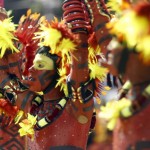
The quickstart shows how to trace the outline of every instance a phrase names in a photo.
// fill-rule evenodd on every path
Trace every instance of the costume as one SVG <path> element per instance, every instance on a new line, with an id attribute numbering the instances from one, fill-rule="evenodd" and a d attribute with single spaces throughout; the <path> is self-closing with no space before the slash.
<path id="1" fill-rule="evenodd" d="M 1 78 L 0 86 L 1 88 L 1 98 L 0 103 L 1 115 L 1 122 L 2 130 L 1 128 L 2 141 L 1 145 L 0 145 L 2 149 L 4 148 L 9 149 L 10 146 L 14 144 L 14 147 L 16 147 L 19 149 L 24 149 L 25 147 L 25 142 L 24 138 L 21 138 L 18 133 L 18 126 L 13 122 L 14 118 L 17 123 L 22 116 L 24 116 L 22 112 L 26 113 L 30 111 L 31 104 L 30 104 L 32 100 L 37 98 L 37 96 L 39 100 L 40 98 L 37 93 L 28 90 L 27 86 L 26 86 L 21 82 L 23 75 L 27 75 L 24 72 L 23 68 L 21 68 L 25 62 L 23 60 L 23 53 L 25 53 L 27 48 L 32 47 L 32 51 L 37 45 L 36 41 L 32 40 L 33 32 L 36 30 L 32 28 L 31 29 L 31 25 L 37 21 L 38 17 L 36 19 L 32 14 L 31 22 L 29 22 L 23 26 L 20 21 L 20 25 L 18 27 L 17 32 L 15 29 L 15 25 L 12 23 L 10 18 L 6 19 L 5 18 L 1 24 L 1 41 L 3 41 L 1 44 L 1 60 L 0 58 L 1 64 L 1 73 L 2 71 Z M 29 31 L 28 26 L 30 26 L 30 32 L 28 33 L 29 32 L 24 33 L 25 27 L 26 27 Z M 20 33 L 24 36 L 24 39 L 21 39 Z M 27 18 L 29 17 L 31 12 L 28 12 L 28 14 Z M 32 21 L 33 17 L 34 19 L 33 23 Z M 14 36 L 16 34 L 17 38 Z M 6 126 L 11 125 L 8 127 Z M 20 30 L 21 27 L 21 32 Z"/>
<path id="2" fill-rule="evenodd" d="M 150 149 L 150 137 L 147 131 L 150 126 L 149 121 L 149 101 L 150 97 L 149 82 L 150 65 L 149 54 L 150 52 L 148 44 L 149 40 L 149 16 L 150 12 L 149 10 L 150 6 L 149 2 L 140 1 L 136 3 L 131 4 L 123 0 L 121 7 L 117 8 L 124 8 L 119 15 L 120 17 L 113 22 L 109 23 L 108 26 L 111 33 L 115 35 L 113 39 L 110 43 L 109 49 L 113 51 L 112 55 L 115 58 L 111 61 L 113 66 L 123 78 L 128 79 L 128 83 L 125 89 L 127 89 L 126 94 L 124 93 L 125 97 L 116 102 L 112 102 L 108 104 L 105 108 L 102 108 L 103 116 L 105 116 L 109 121 L 108 127 L 112 129 L 114 133 L 113 138 L 113 149 L 116 150 L 123 149 L 121 150 L 140 149 Z M 107 115 L 108 111 L 112 111 L 111 115 Z"/>
<path id="3" fill-rule="evenodd" d="M 69 99 L 65 97 L 65 93 L 60 91 L 60 86 L 56 87 L 57 81 L 60 77 L 57 74 L 57 70 L 54 68 L 60 66 L 60 71 L 70 60 L 66 57 L 68 53 L 64 53 L 64 58 L 62 52 L 61 56 L 58 50 L 63 50 L 68 47 L 62 47 L 66 44 L 62 42 L 68 42 L 72 40 L 74 40 L 74 35 L 70 32 L 71 31 L 65 28 L 68 27 L 64 24 L 56 21 L 49 23 L 47 30 L 48 30 L 52 31 L 50 33 L 54 31 L 57 33 L 56 29 L 63 34 L 64 37 L 62 37 L 60 44 L 62 44 L 59 49 L 59 45 L 55 50 L 55 45 L 50 45 L 51 47 L 47 47 L 43 48 L 44 50 L 41 47 L 37 52 L 35 59 L 36 61 L 36 56 L 39 54 L 43 54 L 42 50 L 46 53 L 46 48 L 49 48 L 47 52 L 51 52 L 49 57 L 54 61 L 54 59 L 56 63 L 54 66 L 53 70 L 48 70 L 50 75 L 51 75 L 48 79 L 49 84 L 52 88 L 45 90 L 46 84 L 42 86 L 42 90 L 44 94 L 44 99 L 43 106 L 41 106 L 41 108 L 38 113 L 39 120 L 36 125 L 37 132 L 36 130 L 35 134 L 34 141 L 29 140 L 28 147 L 31 149 L 35 148 L 36 149 L 85 149 L 88 135 L 89 127 L 91 122 L 90 122 L 93 112 L 91 107 L 91 103 L 89 106 L 90 106 L 91 113 L 89 117 L 88 115 L 88 124 L 83 124 L 79 123 L 77 119 L 73 117 L 71 113 L 68 109 L 72 108 L 73 103 L 70 108 Z M 49 108 L 46 108 L 47 103 L 51 103 L 54 102 L 54 105 L 49 105 Z M 73 41 L 71 45 L 72 50 L 74 50 L 75 41 L 73 44 Z M 56 59 L 52 58 L 56 55 L 57 50 L 58 51 L 57 55 L 58 55 Z M 63 82 L 66 86 L 67 87 L 66 80 L 66 78 Z M 30 72 L 33 78 L 36 77 L 32 75 L 32 70 L 31 68 Z M 78 105 L 73 107 L 79 109 Z M 39 143 L 39 141 L 43 141 L 43 144 Z M 46 44 L 46 38 L 43 43 Z M 62 62 L 59 62 L 60 58 L 62 59 Z M 37 71 L 36 72 L 42 73 L 41 72 L 41 70 Z M 44 113 L 43 116 L 41 116 L 41 113 Z M 68 49 L 70 53 L 70 46 Z M 36 64 L 32 65 L 36 67 Z M 66 41 L 63 39 L 67 39 Z M 43 127 L 43 123 L 44 121 L 44 125 Z M 48 135 L 48 139 L 47 141 L 47 137 Z M 52 82 L 56 81 L 55 83 Z M 67 88 L 64 88 L 65 89 L 67 90 Z M 80 140 L 76 140 L 79 139 L 80 137 Z M 79 104 L 81 104 L 80 101 Z M 86 110 L 86 105 L 85 108 Z M 47 136 L 44 135 L 46 134 Z M 61 137 L 66 137 L 64 138 Z"/>
<path id="4" fill-rule="evenodd" d="M 110 20 L 112 16 L 111 15 L 107 8 L 105 3 L 104 0 L 91 0 L 93 1 L 84 0 L 86 7 L 86 8 L 89 13 L 91 24 L 92 28 L 95 33 L 97 44 L 99 44 L 100 48 L 101 48 L 101 52 L 106 56 L 107 52 L 107 46 L 111 39 L 112 39 L 112 35 L 110 34 L 109 33 L 106 27 L 106 22 L 107 24 Z"/>
<path id="5" fill-rule="evenodd" d="M 37 122 L 34 127 L 35 129 L 34 140 L 28 139 L 27 146 L 31 149 L 86 149 L 87 139 L 91 124 L 91 119 L 95 117 L 94 108 L 94 102 L 92 98 L 97 91 L 101 90 L 101 86 L 97 82 L 96 85 L 94 80 L 100 80 L 104 79 L 107 72 L 106 68 L 101 68 L 98 64 L 98 60 L 95 54 L 99 53 L 99 48 L 96 52 L 91 48 L 88 52 L 88 38 L 90 30 L 89 22 L 87 21 L 87 17 L 85 12 L 83 11 L 84 5 L 80 0 L 76 0 L 74 1 L 64 1 L 63 6 L 64 12 L 63 16 L 64 20 L 62 22 L 58 22 L 56 18 L 52 21 L 41 24 L 40 31 L 36 33 L 36 38 L 40 38 L 40 42 L 41 46 L 37 51 L 35 55 L 33 66 L 29 70 L 29 76 L 32 80 L 27 82 L 30 90 L 43 91 L 43 103 L 39 107 L 38 111 L 34 112 L 34 107 L 36 104 L 32 105 L 33 110 L 31 113 L 34 115 L 38 115 Z M 21 135 L 28 131 L 25 131 L 23 127 L 20 131 Z M 24 121 L 19 125 L 24 126 Z M 92 71 L 92 69 L 97 69 L 97 71 Z M 47 63 L 44 62 L 45 59 Z M 73 9 L 73 12 L 70 11 Z M 94 123 L 93 121 L 92 127 Z"/>
<path id="6" fill-rule="evenodd" d="M 29 39 L 32 49 L 35 41 L 34 53 L 32 58 L 30 58 L 33 65 L 27 65 L 28 63 L 23 68 L 23 73 L 25 73 L 26 78 L 22 81 L 23 85 L 27 85 L 28 89 L 21 93 L 26 95 L 26 92 L 31 92 L 31 96 L 29 93 L 29 101 L 26 97 L 23 101 L 15 101 L 15 105 L 20 109 L 26 112 L 30 112 L 33 116 L 28 113 L 28 119 L 23 120 L 18 124 L 22 127 L 19 131 L 22 137 L 25 133 L 28 137 L 32 137 L 33 141 L 29 138 L 27 140 L 27 147 L 30 149 L 62 149 L 86 149 L 87 140 L 90 128 L 93 128 L 95 123 L 95 117 L 93 96 L 98 96 L 102 88 L 101 82 L 105 77 L 107 70 L 99 65 L 98 60 L 100 51 L 99 46 L 95 47 L 93 43 L 94 39 L 88 18 L 88 13 L 83 11 L 85 7 L 84 3 L 79 0 L 69 1 L 64 1 L 63 6 L 64 13 L 63 14 L 63 21 L 59 23 L 56 18 L 50 22 L 45 21 L 41 23 L 40 31 L 38 30 L 39 25 L 36 20 L 38 16 L 34 18 L 28 11 L 27 15 L 21 21 L 16 34 L 20 42 L 24 44 L 28 48 L 28 37 L 33 37 L 33 33 L 37 31 L 34 39 L 40 39 L 40 47 L 35 51 L 38 42 L 36 40 L 32 43 Z M 38 26 L 36 29 L 28 32 L 24 32 L 28 26 L 28 22 L 32 24 L 33 23 Z M 42 95 L 36 97 L 34 91 L 38 92 L 42 91 Z M 28 50 L 26 47 L 22 54 L 26 54 Z M 19 93 L 17 93 L 19 100 L 21 97 Z M 25 58 L 29 59 L 29 54 Z M 34 126 L 35 133 L 32 131 Z M 22 26 L 24 30 L 22 32 Z"/>
<path id="7" fill-rule="evenodd" d="M 14 60 L 16 59 L 13 58 L 17 58 L 16 60 L 18 60 L 18 55 L 16 52 L 18 52 L 17 48 L 14 46 L 13 41 L 14 40 L 15 42 L 16 38 L 13 35 L 15 28 L 14 24 L 13 24 L 6 14 L 6 10 L 4 8 L 0 8 L 1 12 L 0 13 L 1 18 L 0 22 L 1 36 L 1 57 L 0 62 L 1 66 L 0 67 L 1 72 L 0 87 L 1 91 L 0 105 L 0 111 L 1 109 L 0 117 L 1 119 L 0 124 L 0 138 L 1 136 L 0 145 L 0 149 L 9 149 L 10 147 L 15 148 L 15 147 L 19 149 L 24 149 L 24 138 L 21 138 L 18 133 L 18 126 L 13 123 L 10 127 L 9 129 L 4 126 L 6 126 L 12 121 L 18 110 L 17 107 L 11 105 L 10 102 L 8 102 L 7 103 L 5 95 L 4 97 L 4 92 L 8 97 L 14 95 L 8 94 L 11 92 L 7 92 L 4 90 L 8 89 L 9 91 L 9 89 L 6 85 L 10 86 L 10 82 L 12 79 L 12 75 L 8 73 L 10 73 L 11 68 L 16 69 L 16 73 L 18 73 L 16 68 L 14 67 L 18 65 L 19 61 L 15 62 Z M 3 110 L 6 114 L 7 115 L 8 113 L 8 116 L 5 116 L 5 114 L 3 114 Z M 14 56 L 12 58 L 12 54 L 14 51 Z M 5 119 L 5 123 L 3 125 L 3 123 Z M 12 74 L 14 73 L 12 72 L 11 72 Z"/>

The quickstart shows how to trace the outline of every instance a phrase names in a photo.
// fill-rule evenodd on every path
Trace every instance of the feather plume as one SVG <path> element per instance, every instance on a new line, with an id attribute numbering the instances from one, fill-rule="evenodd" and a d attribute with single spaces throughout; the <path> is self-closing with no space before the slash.
<path id="1" fill-rule="evenodd" d="M 60 76 L 60 79 L 59 77 L 58 81 L 56 85 L 56 87 L 59 86 L 61 87 L 61 91 L 62 89 L 67 97 L 68 95 L 68 91 L 67 86 L 66 82 L 67 84 L 66 80 L 67 82 L 67 72 L 66 68 L 60 68 L 59 70 L 58 68 L 58 72 Z"/>
<path id="2" fill-rule="evenodd" d="M 71 32 L 71 31 L 66 25 L 64 21 L 60 21 L 59 23 L 57 18 L 53 18 L 55 19 L 50 22 L 46 22 L 45 24 L 41 24 L 40 29 L 40 31 L 35 33 L 35 39 L 39 39 L 40 41 L 39 45 L 42 46 L 48 46 L 51 48 L 50 52 L 51 54 L 55 54 L 61 57 L 61 64 L 58 70 L 58 71 L 60 78 L 59 78 L 56 86 L 60 86 L 61 87 L 61 91 L 62 89 L 67 97 L 68 93 L 66 81 L 67 79 L 68 71 L 66 68 L 66 66 L 70 64 L 71 60 L 71 58 L 70 53 L 75 50 L 78 42 L 77 41 L 77 36 Z"/>
<path id="3" fill-rule="evenodd" d="M 116 12 L 118 14 L 122 12 L 124 10 L 131 7 L 130 6 L 129 0 L 109 0 L 106 5 L 110 10 Z"/>
<path id="4" fill-rule="evenodd" d="M 30 8 L 27 12 L 27 14 L 22 16 L 19 22 L 18 28 L 17 29 L 15 33 L 15 34 L 21 43 L 23 43 L 24 46 L 22 50 L 21 48 L 21 52 L 25 52 L 24 53 L 26 56 L 26 62 L 25 67 L 23 71 L 23 75 L 28 75 L 28 70 L 33 64 L 33 60 L 35 56 L 35 51 L 36 51 L 38 47 L 39 39 L 33 39 L 34 35 L 35 37 L 34 33 L 39 31 L 40 23 L 44 23 L 46 20 L 47 19 L 43 16 L 39 16 L 41 15 L 38 13 L 32 13 Z"/>
<path id="5" fill-rule="evenodd" d="M 11 50 L 13 52 L 19 52 L 19 51 L 14 45 L 13 41 L 15 40 L 17 41 L 18 39 L 14 36 L 13 32 L 14 34 L 16 25 L 13 23 L 12 22 L 11 18 L 8 18 L 2 21 L 0 21 L 0 33 L 1 31 L 0 36 L 0 58 L 2 58 L 7 50 Z"/>
<path id="6" fill-rule="evenodd" d="M 49 46 L 51 47 L 50 53 L 55 54 L 56 54 L 62 58 L 62 68 L 66 62 L 69 63 L 70 61 L 70 53 L 75 50 L 76 50 L 77 42 L 77 38 L 67 27 L 63 21 L 60 22 L 59 23 L 57 18 L 53 18 L 55 19 L 50 22 L 47 22 L 47 24 L 41 25 L 40 30 L 42 31 L 35 33 L 36 37 L 36 38 L 40 39 L 40 45 Z"/>
<path id="7" fill-rule="evenodd" d="M 100 81 L 104 81 L 105 77 L 106 77 L 106 73 L 108 73 L 108 72 L 107 68 L 102 67 L 97 63 L 89 63 L 89 67 L 91 71 L 90 74 L 90 78 L 92 79 L 96 79 L 96 78 L 100 80 Z"/>

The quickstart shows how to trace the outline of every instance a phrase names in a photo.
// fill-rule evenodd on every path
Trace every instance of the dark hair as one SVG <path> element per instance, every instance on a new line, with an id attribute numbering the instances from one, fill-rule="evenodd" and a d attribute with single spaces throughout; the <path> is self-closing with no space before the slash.
<path id="1" fill-rule="evenodd" d="M 54 67 L 57 68 L 59 64 L 60 60 L 60 57 L 59 56 L 55 54 L 51 54 L 50 52 L 51 48 L 48 46 L 44 46 L 40 47 L 37 51 L 36 54 L 41 54 L 48 57 L 52 59 L 54 63 Z"/>

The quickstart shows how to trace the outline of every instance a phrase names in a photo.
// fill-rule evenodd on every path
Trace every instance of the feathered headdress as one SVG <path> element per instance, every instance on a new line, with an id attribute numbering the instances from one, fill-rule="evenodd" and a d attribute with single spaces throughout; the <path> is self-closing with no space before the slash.
<path id="1" fill-rule="evenodd" d="M 130 0 L 109 0 L 106 5 L 110 10 L 111 11 L 117 14 L 123 13 L 122 12 L 122 11 L 127 9 L 130 8 Z"/>
<path id="2" fill-rule="evenodd" d="M 32 13 L 30 8 L 27 12 L 27 14 L 22 16 L 20 19 L 18 27 L 15 34 L 16 34 L 16 35 L 23 44 L 31 44 L 29 43 L 34 41 L 36 40 L 32 38 L 36 35 L 33 34 L 39 30 L 40 23 L 45 21 L 45 17 L 43 16 L 41 17 L 39 13 Z"/>
<path id="3" fill-rule="evenodd" d="M 68 66 L 70 64 L 71 60 L 71 58 L 70 53 L 75 50 L 76 50 L 77 42 L 78 44 L 77 39 L 78 39 L 76 35 L 74 35 L 64 22 L 65 21 L 60 21 L 59 23 L 57 18 L 53 18 L 55 19 L 50 22 L 45 23 L 47 24 L 41 24 L 40 31 L 40 32 L 35 33 L 36 37 L 36 39 L 40 39 L 40 41 L 39 45 L 42 46 L 48 46 L 51 48 L 50 53 L 58 55 L 61 59 L 61 64 L 59 68 L 58 67 L 58 72 L 60 76 L 60 78 L 56 86 L 61 86 L 61 90 L 62 88 L 67 96 L 67 89 L 66 82 Z"/>
<path id="4" fill-rule="evenodd" d="M 30 9 L 27 12 L 27 14 L 22 16 L 19 22 L 19 24 L 17 29 L 15 33 L 20 42 L 24 45 L 23 50 L 20 52 L 24 53 L 25 56 L 26 54 L 26 64 L 23 73 L 23 75 L 27 75 L 28 74 L 28 70 L 33 64 L 33 60 L 35 56 L 35 51 L 36 51 L 38 47 L 39 39 L 33 39 L 33 37 L 35 37 L 34 33 L 38 31 L 39 31 L 40 23 L 45 23 L 43 22 L 47 19 L 43 16 L 39 16 L 41 15 L 38 13 L 32 13 Z"/>
<path id="5" fill-rule="evenodd" d="M 77 38 L 71 31 L 72 30 L 68 29 L 66 25 L 63 21 L 60 22 L 59 23 L 57 18 L 54 18 L 54 20 L 50 22 L 47 22 L 47 25 L 45 25 L 41 24 L 40 30 L 42 31 L 40 32 L 38 32 L 34 35 L 38 36 L 35 38 L 40 38 L 40 45 L 49 46 L 51 49 L 50 53 L 55 54 L 61 57 L 62 59 L 62 67 L 64 66 L 66 62 L 69 63 L 70 61 L 70 53 L 75 50 L 76 50 Z"/>
<path id="6" fill-rule="evenodd" d="M 11 50 L 13 52 L 19 52 L 19 51 L 14 45 L 14 40 L 18 40 L 17 39 L 14 35 L 16 25 L 13 23 L 12 22 L 11 18 L 6 18 L 8 19 L 4 19 L 3 21 L 0 21 L 0 58 L 2 58 L 6 52 L 7 50 Z"/>
<path id="7" fill-rule="evenodd" d="M 149 23 L 150 17 L 150 3 L 146 2 L 142 2 L 135 5 L 134 8 L 132 5 L 128 11 L 124 11 L 119 18 L 107 24 L 107 26 L 110 30 L 110 34 L 111 33 L 117 37 L 119 41 L 124 42 L 126 43 L 129 50 L 132 50 L 133 48 L 141 55 L 142 59 L 146 64 L 150 64 L 150 52 L 149 48 L 150 34 L 150 21 Z"/>

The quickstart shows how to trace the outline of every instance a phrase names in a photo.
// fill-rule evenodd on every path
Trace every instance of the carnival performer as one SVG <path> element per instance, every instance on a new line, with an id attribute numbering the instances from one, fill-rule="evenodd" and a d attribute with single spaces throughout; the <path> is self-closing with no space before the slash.
<path id="1" fill-rule="evenodd" d="M 59 22 L 56 18 L 52 21 L 48 22 L 40 28 L 41 32 L 37 32 L 36 37 L 42 39 L 40 43 L 41 47 L 37 50 L 35 57 L 33 61 L 33 66 L 29 69 L 31 81 L 26 81 L 30 89 L 34 91 L 43 91 L 43 104 L 38 111 L 34 112 L 34 108 L 38 105 L 33 102 L 33 108 L 31 112 L 33 115 L 37 115 L 37 122 L 34 127 L 36 131 L 33 137 L 33 141 L 28 138 L 27 146 L 31 149 L 44 149 L 42 150 L 51 149 L 73 149 L 86 149 L 88 134 L 89 134 L 90 126 L 94 126 L 94 120 L 91 125 L 91 119 L 95 117 L 93 95 L 98 96 L 96 89 L 99 93 L 101 86 L 93 80 L 100 80 L 104 79 L 107 72 L 107 69 L 100 67 L 97 59 L 96 54 L 99 53 L 99 48 L 95 52 L 91 47 L 88 52 L 88 39 L 90 28 L 86 15 L 83 10 L 83 3 L 79 0 L 74 1 L 64 1 L 63 6 L 64 12 L 63 17 L 63 21 Z M 22 136 L 26 131 L 25 121 L 21 121 L 20 126 L 22 127 L 19 131 Z M 71 12 L 73 8 L 74 12 Z"/>
<path id="2" fill-rule="evenodd" d="M 20 67 L 24 65 L 23 60 L 22 53 L 23 51 L 25 55 L 27 51 L 28 50 L 25 50 L 30 48 L 30 53 L 34 53 L 33 52 L 35 48 L 36 50 L 38 41 L 36 40 L 31 40 L 34 35 L 34 31 L 38 31 L 38 26 L 39 16 L 41 15 L 37 14 L 31 15 L 31 12 L 29 11 L 26 17 L 22 18 L 18 27 L 17 32 L 15 29 L 15 25 L 12 23 L 10 18 L 6 19 L 4 19 L 0 26 L 1 26 L 1 44 L 0 42 L 1 48 L 1 73 L 2 71 L 1 78 L 2 76 L 0 84 L 1 88 L 0 110 L 1 108 L 1 131 L 2 141 L 1 145 L 0 145 L 2 149 L 8 147 L 12 144 L 20 149 L 24 149 L 25 143 L 25 142 L 22 137 L 21 139 L 18 133 L 18 126 L 13 122 L 14 118 L 17 123 L 18 119 L 22 117 L 23 115 L 23 110 L 25 113 L 30 112 L 31 105 L 31 101 L 37 99 L 39 100 L 37 101 L 42 101 L 42 99 L 40 95 L 32 91 L 29 91 L 27 87 L 21 83 L 22 76 L 25 75 L 24 70 Z M 7 16 L 6 11 L 5 12 L 5 16 Z M 11 131 L 11 128 L 15 129 Z M 24 38 L 20 37 L 24 36 Z M 5 127 L 8 126 L 10 127 Z"/>
<path id="3" fill-rule="evenodd" d="M 1 76 L 0 81 L 0 123 L 0 149 L 9 149 L 10 146 L 13 145 L 18 148 L 23 149 L 23 147 L 24 143 L 23 138 L 20 137 L 17 131 L 17 126 L 13 124 L 10 128 L 11 129 L 5 129 L 5 126 L 11 123 L 14 117 L 17 113 L 18 111 L 17 107 L 13 106 L 12 106 L 11 102 L 9 102 L 6 100 L 7 98 L 4 94 L 5 89 L 3 88 L 7 88 L 6 85 L 10 85 L 11 78 L 9 72 L 9 66 L 11 63 L 12 65 L 11 65 L 13 68 L 13 62 L 11 61 L 9 65 L 8 59 L 9 55 L 11 55 L 11 53 L 13 53 L 17 55 L 19 54 L 15 52 L 19 52 L 19 51 L 15 45 L 14 42 L 17 42 L 17 40 L 14 36 L 13 34 L 15 30 L 15 26 L 12 22 L 10 18 L 8 18 L 6 10 L 4 8 L 0 8 L 0 30 L 1 34 L 0 39 L 1 50 L 0 67 Z M 13 94 L 6 93 L 8 94 L 6 95 L 12 96 Z"/>
<path id="4" fill-rule="evenodd" d="M 149 32 L 150 26 L 149 22 L 150 18 L 150 2 L 139 1 L 130 5 L 129 3 L 125 3 L 128 5 L 123 5 L 128 7 L 120 13 L 120 17 L 113 22 L 107 25 L 113 35 L 115 35 L 114 39 L 110 42 L 109 48 L 112 54 L 112 59 L 111 61 L 114 68 L 120 74 L 125 78 L 129 80 L 129 82 L 126 86 L 127 90 L 128 90 L 124 98 L 121 99 L 117 102 L 111 102 L 105 107 L 102 108 L 102 116 L 108 119 L 108 127 L 113 130 L 114 134 L 113 139 L 113 149 L 115 150 L 142 149 L 150 149 L 150 136 L 148 132 L 147 132 L 150 127 L 149 117 L 150 109 L 149 101 L 150 99 L 150 87 L 149 83 L 150 77 L 150 61 L 149 57 L 150 53 L 149 46 Z M 108 115 L 108 111 L 113 113 L 110 114 L 112 115 Z M 125 8 L 124 6 L 120 8 Z"/>
<path id="5" fill-rule="evenodd" d="M 85 6 L 85 10 L 88 12 L 91 26 L 92 27 L 93 33 L 96 39 L 95 40 L 95 45 L 99 45 L 101 50 L 101 53 L 102 57 L 100 61 L 101 65 L 108 68 L 109 66 L 109 70 L 111 69 L 111 65 L 108 65 L 107 61 L 108 55 L 109 57 L 109 52 L 107 48 L 107 46 L 111 40 L 112 39 L 112 35 L 109 32 L 106 26 L 107 23 L 114 19 L 114 16 L 108 4 L 109 4 L 109 1 L 99 0 L 84 0 Z M 124 82 L 121 78 L 121 77 L 115 74 L 114 76 L 112 72 L 113 71 L 109 71 L 107 75 L 106 82 L 106 84 L 110 87 L 114 88 L 114 87 L 118 89 Z"/>

